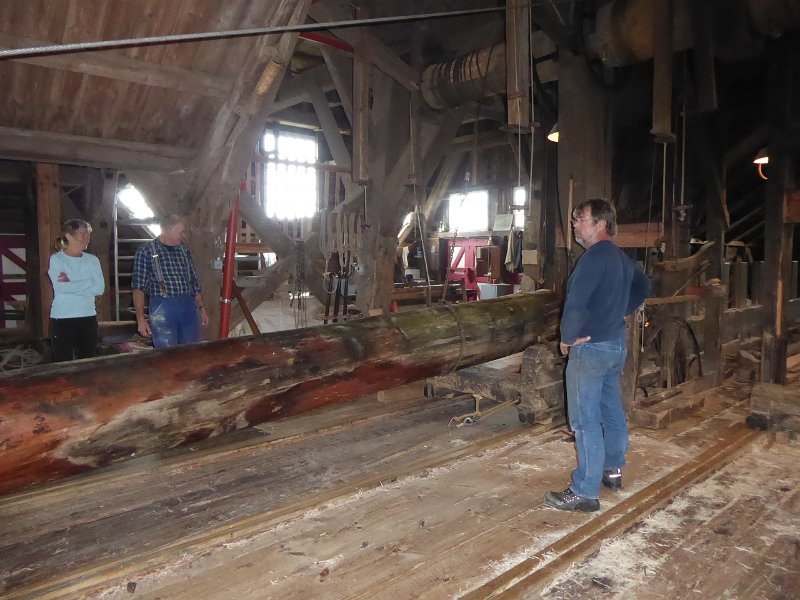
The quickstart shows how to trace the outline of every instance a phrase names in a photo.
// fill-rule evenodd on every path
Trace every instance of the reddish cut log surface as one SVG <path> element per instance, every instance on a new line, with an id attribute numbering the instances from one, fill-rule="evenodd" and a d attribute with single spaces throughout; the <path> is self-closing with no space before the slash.
<path id="1" fill-rule="evenodd" d="M 150 352 L 55 364 L 19 372 L 0 378 L 0 493 L 11 492 L 30 484 L 52 480 L 137 456 L 196 442 L 209 437 L 432 376 L 521 351 L 556 325 L 558 305 L 553 293 L 539 292 L 453 306 L 449 305 L 343 323 L 217 341 Z"/>

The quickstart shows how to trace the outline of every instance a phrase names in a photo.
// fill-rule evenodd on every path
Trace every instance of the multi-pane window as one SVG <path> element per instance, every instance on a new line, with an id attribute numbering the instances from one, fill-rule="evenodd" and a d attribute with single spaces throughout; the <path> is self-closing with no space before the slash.
<path id="1" fill-rule="evenodd" d="M 318 178 L 316 164 L 319 157 L 316 136 L 268 129 L 262 140 L 262 153 L 266 159 L 264 174 L 264 190 L 267 216 L 281 220 L 299 219 L 312 217 L 318 209 Z"/>
<path id="2" fill-rule="evenodd" d="M 454 193 L 449 196 L 448 218 L 450 231 L 473 232 L 488 230 L 489 212 L 489 195 L 487 190 L 477 190 L 464 194 Z"/>

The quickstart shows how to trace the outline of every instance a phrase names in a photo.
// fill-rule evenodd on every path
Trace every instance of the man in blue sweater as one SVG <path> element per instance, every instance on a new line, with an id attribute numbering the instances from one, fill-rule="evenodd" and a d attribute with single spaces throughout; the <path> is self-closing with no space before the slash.
<path id="1" fill-rule="evenodd" d="M 620 379 L 626 356 L 626 332 L 624 317 L 641 305 L 649 293 L 650 283 L 642 269 L 611 241 L 616 232 L 616 213 L 608 200 L 593 197 L 577 206 L 571 219 L 576 241 L 586 249 L 569 278 L 567 296 L 560 326 L 560 351 L 569 357 L 566 372 L 567 402 L 570 425 L 575 434 L 578 466 L 573 472 L 570 485 L 562 492 L 548 492 L 545 497 L 546 504 L 557 509 L 590 512 L 599 510 L 599 491 L 601 483 L 612 489 L 621 489 L 621 473 L 628 445 L 628 429 L 621 397 Z"/>

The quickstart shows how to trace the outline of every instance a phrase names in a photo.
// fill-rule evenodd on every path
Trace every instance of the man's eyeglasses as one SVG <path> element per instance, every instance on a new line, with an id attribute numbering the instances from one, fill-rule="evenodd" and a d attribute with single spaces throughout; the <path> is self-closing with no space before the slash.
<path id="1" fill-rule="evenodd" d="M 591 221 L 595 220 L 591 217 L 587 217 L 589 218 L 572 218 L 571 217 L 570 222 L 573 226 L 575 225 L 579 222 Z"/>

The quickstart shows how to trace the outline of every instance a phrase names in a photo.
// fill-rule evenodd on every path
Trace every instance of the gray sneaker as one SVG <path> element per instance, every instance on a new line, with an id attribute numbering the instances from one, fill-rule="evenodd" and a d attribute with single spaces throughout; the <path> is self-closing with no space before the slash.
<path id="1" fill-rule="evenodd" d="M 617 468 L 615 469 L 610 469 L 604 470 L 602 478 L 602 484 L 606 487 L 613 490 L 620 490 L 622 487 L 622 476 L 621 469 Z"/>
<path id="2" fill-rule="evenodd" d="M 569 486 L 562 492 L 549 491 L 545 496 L 545 501 L 547 505 L 560 510 L 571 511 L 594 512 L 600 509 L 600 502 L 596 499 L 592 499 L 576 495 Z"/>

